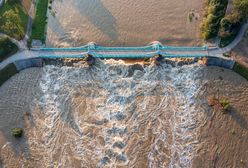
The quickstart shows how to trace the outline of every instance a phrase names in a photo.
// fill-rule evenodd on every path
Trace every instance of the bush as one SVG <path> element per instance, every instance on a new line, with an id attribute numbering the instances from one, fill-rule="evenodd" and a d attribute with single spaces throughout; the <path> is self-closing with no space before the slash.
<path id="1" fill-rule="evenodd" d="M 229 111 L 231 106 L 230 102 L 229 101 L 225 99 L 221 99 L 219 102 L 222 107 L 222 110 L 224 113 Z"/>
<path id="2" fill-rule="evenodd" d="M 204 39 L 207 40 L 209 39 L 217 36 L 219 31 L 219 28 L 221 20 L 225 15 L 226 9 L 228 4 L 228 0 L 208 0 L 206 4 L 207 4 L 206 12 L 205 13 L 205 17 L 201 25 L 201 33 Z"/>
<path id="3" fill-rule="evenodd" d="M 11 55 L 17 52 L 18 51 L 18 47 L 9 40 L 11 39 L 5 38 L 0 38 L 0 62 L 7 58 Z"/>
<path id="4" fill-rule="evenodd" d="M 14 75 L 17 73 L 18 73 L 18 71 L 13 63 L 11 64 L 10 64 L 0 71 L 0 86 L 4 83 Z"/>
<path id="5" fill-rule="evenodd" d="M 18 127 L 14 128 L 13 127 L 12 131 L 11 131 L 13 136 L 17 138 L 22 137 L 23 131 L 23 129 Z"/>
<path id="6" fill-rule="evenodd" d="M 8 0 L 8 3 L 12 5 L 15 4 L 20 3 L 22 1 L 20 0 Z"/>

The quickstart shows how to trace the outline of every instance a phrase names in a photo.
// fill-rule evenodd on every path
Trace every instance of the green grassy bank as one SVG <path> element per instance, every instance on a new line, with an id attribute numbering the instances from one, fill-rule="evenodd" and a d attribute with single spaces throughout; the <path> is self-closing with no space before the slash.
<path id="1" fill-rule="evenodd" d="M 242 76 L 246 79 L 248 80 L 248 68 L 243 65 L 236 62 L 233 69 L 234 71 Z"/>
<path id="2" fill-rule="evenodd" d="M 0 32 L 4 33 L 14 38 L 19 40 L 23 38 L 25 35 L 27 25 L 28 21 L 28 16 L 25 10 L 22 6 L 21 3 L 15 3 L 13 4 L 8 1 L 5 1 L 3 5 L 0 9 Z M 11 18 L 6 18 L 4 15 L 4 14 L 9 11 L 13 11 L 16 15 L 14 18 L 12 14 Z M 7 20 L 10 25 L 12 29 L 5 28 L 8 26 L 3 26 L 7 24 Z M 18 26 L 18 29 L 21 29 L 21 33 L 17 31 L 16 30 Z M 16 21 L 16 17 L 17 18 L 18 21 Z M 19 20 L 21 22 L 18 22 Z"/>
<path id="3" fill-rule="evenodd" d="M 11 39 L 5 38 L 0 38 L 0 62 L 1 62 L 6 59 L 10 56 L 17 52 L 18 51 L 18 47 L 9 40 Z"/>
<path id="4" fill-rule="evenodd" d="M 45 35 L 47 20 L 47 12 L 48 4 L 48 0 L 38 0 L 36 11 L 36 13 L 32 28 L 32 32 L 31 39 L 36 39 L 40 40 L 44 42 L 45 40 Z"/>
<path id="5" fill-rule="evenodd" d="M 4 69 L 0 71 L 0 86 L 14 75 L 18 73 L 18 71 L 13 63 L 11 64 L 10 64 L 4 68 Z"/>

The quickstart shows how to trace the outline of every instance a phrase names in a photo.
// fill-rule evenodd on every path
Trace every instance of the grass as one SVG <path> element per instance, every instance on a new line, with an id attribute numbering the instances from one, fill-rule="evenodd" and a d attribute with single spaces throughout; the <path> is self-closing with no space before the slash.
<path id="1" fill-rule="evenodd" d="M 11 64 L 10 64 L 2 70 L 0 72 L 0 86 L 10 78 L 14 75 L 18 73 L 18 71 L 13 63 Z"/>
<path id="2" fill-rule="evenodd" d="M 244 78 L 248 80 L 248 68 L 243 65 L 236 62 L 234 66 L 234 69 L 233 70 L 237 73 L 244 77 Z"/>
<path id="3" fill-rule="evenodd" d="M 36 13 L 32 28 L 32 32 L 31 39 L 35 39 L 40 40 L 43 42 L 45 41 L 45 30 L 47 22 L 47 12 L 48 4 L 48 0 L 38 0 L 37 6 Z"/>
<path id="4" fill-rule="evenodd" d="M 6 33 L 6 31 L 5 30 L 1 28 L 4 22 L 4 18 L 1 17 L 5 12 L 11 10 L 11 9 L 15 11 L 19 16 L 21 20 L 21 25 L 23 28 L 24 32 L 26 32 L 27 25 L 28 21 L 28 16 L 21 4 L 22 3 L 18 3 L 13 5 L 8 3 L 8 0 L 7 2 L 5 1 L 3 6 L 0 9 L 0 32 L 5 33 L 11 37 L 16 38 L 18 40 L 22 39 L 15 33 L 17 32 L 11 32 L 10 34 Z"/>
<path id="5" fill-rule="evenodd" d="M 11 39 L 5 38 L 0 38 L 0 62 L 1 62 L 6 59 L 10 56 L 17 52 L 18 51 L 18 47 L 9 40 Z"/>

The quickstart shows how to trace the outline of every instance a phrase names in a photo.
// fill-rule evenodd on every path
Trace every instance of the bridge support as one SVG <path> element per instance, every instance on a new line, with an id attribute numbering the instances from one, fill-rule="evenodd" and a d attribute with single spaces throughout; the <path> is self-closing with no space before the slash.
<path id="1" fill-rule="evenodd" d="M 157 54 L 159 55 L 154 56 L 153 61 L 156 65 L 160 65 L 163 59 L 164 59 L 162 55 L 161 54 Z"/>
<path id="2" fill-rule="evenodd" d="M 90 66 L 94 65 L 96 61 L 96 59 L 93 55 L 89 54 L 87 54 L 84 60 L 85 60 L 86 63 Z"/>

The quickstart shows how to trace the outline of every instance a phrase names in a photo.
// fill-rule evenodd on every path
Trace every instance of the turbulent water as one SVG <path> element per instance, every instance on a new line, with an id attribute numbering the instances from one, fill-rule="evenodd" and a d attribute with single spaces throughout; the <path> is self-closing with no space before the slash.
<path id="1" fill-rule="evenodd" d="M 96 66 L 89 68 L 85 66 L 68 67 L 66 66 L 61 67 L 50 65 L 45 66 L 40 85 L 43 95 L 35 100 L 37 107 L 32 115 L 35 126 L 31 132 L 29 138 L 30 151 L 39 156 L 37 162 L 46 167 L 165 167 L 191 167 L 193 157 L 198 145 L 197 136 L 197 128 L 200 117 L 201 106 L 196 97 L 202 89 L 199 82 L 199 73 L 201 70 L 201 65 L 196 64 L 175 67 L 165 64 L 159 67 L 155 66 L 129 65 L 125 64 L 121 61 L 116 61 L 110 60 L 105 62 L 99 61 Z"/>
<path id="2" fill-rule="evenodd" d="M 92 41 L 104 46 L 133 46 L 146 45 L 153 41 L 159 41 L 168 45 L 197 45 L 203 43 L 199 36 L 200 32 L 200 22 L 202 18 L 202 12 L 204 0 L 123 0 L 53 0 L 52 9 L 49 13 L 47 37 L 47 46 L 77 46 L 84 45 Z M 191 12 L 195 13 L 192 21 L 189 21 L 189 13 Z"/>

